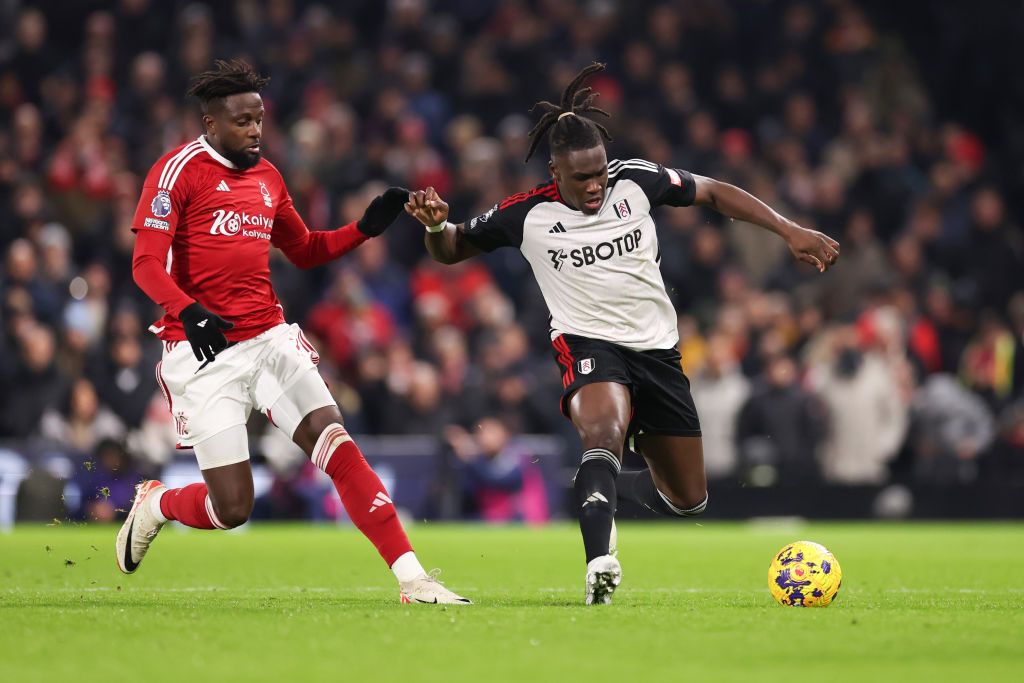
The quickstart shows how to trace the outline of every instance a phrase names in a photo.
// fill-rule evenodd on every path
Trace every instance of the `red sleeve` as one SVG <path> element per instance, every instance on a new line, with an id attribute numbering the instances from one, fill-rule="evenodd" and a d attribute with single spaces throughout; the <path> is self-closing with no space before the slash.
<path id="1" fill-rule="evenodd" d="M 271 240 L 272 244 L 281 250 L 292 263 L 300 268 L 306 269 L 321 265 L 335 259 L 357 247 L 369 238 L 356 228 L 355 221 L 332 231 L 318 231 L 310 232 L 302 219 L 294 208 L 291 198 L 286 194 L 275 216 Z"/>
<path id="2" fill-rule="evenodd" d="M 179 177 L 183 161 L 187 163 L 192 146 L 187 146 L 177 152 L 167 156 L 154 164 L 146 177 L 139 202 L 131 226 L 132 230 L 137 232 L 150 231 L 174 235 L 185 202 L 187 191 L 187 183 L 184 176 Z"/>
<path id="3" fill-rule="evenodd" d="M 172 243 L 172 235 L 151 230 L 138 230 L 134 248 L 132 269 L 134 281 L 149 297 L 171 315 L 178 317 L 181 310 L 195 301 L 184 293 L 177 285 L 166 270 L 167 255 Z"/>

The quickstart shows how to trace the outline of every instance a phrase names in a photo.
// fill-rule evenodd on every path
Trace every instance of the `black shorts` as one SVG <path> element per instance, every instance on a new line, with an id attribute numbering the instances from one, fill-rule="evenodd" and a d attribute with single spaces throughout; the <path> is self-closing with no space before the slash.
<path id="1" fill-rule="evenodd" d="M 680 355 L 676 349 L 637 351 L 610 342 L 573 335 L 563 334 L 552 341 L 556 361 L 562 370 L 563 392 L 561 400 L 561 411 L 567 418 L 570 397 L 581 387 L 595 382 L 612 382 L 622 384 L 630 388 L 632 399 L 633 413 L 629 429 L 629 436 L 644 433 L 683 436 L 701 436 L 700 425 L 690 389 L 690 382 L 681 369 Z"/>

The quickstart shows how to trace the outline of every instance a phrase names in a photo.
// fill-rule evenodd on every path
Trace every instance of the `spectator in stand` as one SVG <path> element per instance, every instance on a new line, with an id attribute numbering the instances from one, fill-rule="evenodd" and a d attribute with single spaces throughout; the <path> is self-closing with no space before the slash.
<path id="1" fill-rule="evenodd" d="M 390 433 L 437 434 L 450 419 L 454 407 L 443 403 L 439 376 L 435 367 L 423 361 L 417 361 L 412 364 L 408 377 L 408 383 L 393 396 L 383 424 L 384 431 Z"/>
<path id="2" fill-rule="evenodd" d="M 395 333 L 393 319 L 385 306 L 372 298 L 365 284 L 356 271 L 346 268 L 337 271 L 329 298 L 314 306 L 309 315 L 307 326 L 312 333 L 324 341 L 324 349 L 338 367 L 349 368 L 354 364 L 356 356 L 367 348 L 385 346 Z"/>
<path id="3" fill-rule="evenodd" d="M 828 417 L 828 431 L 820 450 L 820 460 L 825 481 L 845 485 L 867 485 L 884 483 L 888 478 L 888 463 L 896 454 L 903 442 L 909 421 L 909 412 L 892 365 L 880 352 L 863 349 L 856 326 L 845 326 L 829 331 L 819 342 L 826 347 L 818 366 L 811 369 L 816 392 L 824 404 Z"/>
<path id="4" fill-rule="evenodd" d="M 996 188 L 988 186 L 975 191 L 971 203 L 970 232 L 959 251 L 957 273 L 973 284 L 976 300 L 997 310 L 1004 310 L 1014 291 L 1021 288 L 1021 274 L 1024 270 L 1024 234 L 1018 226 L 1011 223 L 1007 216 L 1003 198 Z"/>
<path id="5" fill-rule="evenodd" d="M 154 387 L 147 381 L 154 363 L 151 358 L 144 357 L 142 344 L 139 339 L 140 327 L 137 316 L 132 311 L 119 311 L 114 315 L 112 338 L 105 354 L 100 355 L 91 362 L 88 374 L 92 377 L 101 400 L 114 411 L 130 430 L 141 426 L 150 399 L 154 393 Z"/>
<path id="6" fill-rule="evenodd" d="M 962 355 L 959 375 L 964 385 L 982 398 L 996 414 L 1012 400 L 1014 388 L 1014 372 L 1015 340 L 1007 325 L 989 310 L 982 318 L 975 337 L 969 342 Z"/>
<path id="7" fill-rule="evenodd" d="M 42 322 L 52 325 L 58 324 L 61 303 L 61 293 L 50 283 L 45 280 L 40 272 L 36 247 L 27 239 L 22 238 L 14 241 L 8 248 L 3 281 L 3 287 L 5 291 L 17 289 L 23 290 L 29 295 L 32 305 L 32 314 Z"/>
<path id="8" fill-rule="evenodd" d="M 495 522 L 518 521 L 542 525 L 549 517 L 545 487 L 538 468 L 530 460 L 530 453 L 512 440 L 510 432 L 500 419 L 487 416 L 478 422 L 472 435 L 461 427 L 452 425 L 445 428 L 444 437 L 457 458 L 462 491 L 468 509 L 463 512 L 467 518 Z"/>
<path id="9" fill-rule="evenodd" d="M 1008 407 L 1000 417 L 998 437 L 979 462 L 983 478 L 990 483 L 1009 484 L 1019 486 L 1024 484 L 1024 403 L 1019 402 Z"/>
<path id="10" fill-rule="evenodd" d="M 24 325 L 17 337 L 19 362 L 8 373 L 1 385 L 8 388 L 17 387 L 17 391 L 4 391 L 0 398 L 0 436 L 22 438 L 38 435 L 42 418 L 48 407 L 61 405 L 69 387 L 69 379 L 56 364 L 56 337 L 48 327 L 32 322 Z"/>
<path id="11" fill-rule="evenodd" d="M 692 378 L 692 392 L 698 413 L 701 417 L 701 429 L 704 442 L 704 455 L 705 469 L 709 479 L 718 479 L 735 476 L 738 466 L 736 447 L 736 432 L 738 417 L 750 393 L 750 383 L 740 370 L 736 356 L 736 345 L 731 339 L 721 333 L 709 337 L 705 364 Z"/>
<path id="12" fill-rule="evenodd" d="M 125 427 L 121 420 L 105 405 L 101 404 L 94 387 L 87 379 L 78 379 L 73 382 L 64 405 L 48 407 L 41 418 L 40 434 L 45 438 L 62 444 L 73 452 L 80 454 L 90 454 L 101 440 L 119 440 L 125 437 Z"/>
<path id="13" fill-rule="evenodd" d="M 817 454 L 825 433 L 826 418 L 823 408 L 816 398 L 798 384 L 797 367 L 793 359 L 784 354 L 769 360 L 764 376 L 754 384 L 750 396 L 740 411 L 736 431 L 737 449 L 745 478 L 755 485 L 814 483 L 821 478 Z"/>
<path id="14" fill-rule="evenodd" d="M 969 391 L 950 374 L 933 374 L 924 381 L 912 404 L 910 444 L 914 454 L 914 476 L 919 481 L 937 484 L 969 483 L 978 477 L 978 458 L 991 444 L 996 434 L 994 418 L 984 400 Z"/>

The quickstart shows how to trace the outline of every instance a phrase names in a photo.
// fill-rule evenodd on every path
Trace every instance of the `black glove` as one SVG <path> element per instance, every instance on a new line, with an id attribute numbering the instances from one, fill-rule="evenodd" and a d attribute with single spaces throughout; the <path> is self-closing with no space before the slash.
<path id="1" fill-rule="evenodd" d="M 361 232 L 369 237 L 375 237 L 384 232 L 387 228 L 404 210 L 404 206 L 409 200 L 409 192 L 406 188 L 390 187 L 385 191 L 383 195 L 379 195 L 373 199 L 357 223 L 357 227 Z"/>
<path id="2" fill-rule="evenodd" d="M 198 303 L 194 302 L 181 311 L 179 317 L 183 325 L 186 336 L 198 361 L 213 362 L 215 355 L 226 348 L 228 343 L 222 331 L 232 329 L 235 325 L 208 311 Z"/>

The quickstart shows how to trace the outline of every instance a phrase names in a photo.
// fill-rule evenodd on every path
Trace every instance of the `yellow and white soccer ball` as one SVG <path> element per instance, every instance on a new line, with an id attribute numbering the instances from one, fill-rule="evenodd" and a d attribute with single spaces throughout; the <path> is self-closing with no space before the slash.
<path id="1" fill-rule="evenodd" d="M 807 541 L 799 541 L 784 546 L 774 557 L 769 568 L 768 581 L 771 594 L 781 605 L 801 607 L 826 607 L 835 599 L 841 585 L 842 573 L 839 563 L 830 551 L 818 543 Z"/>

